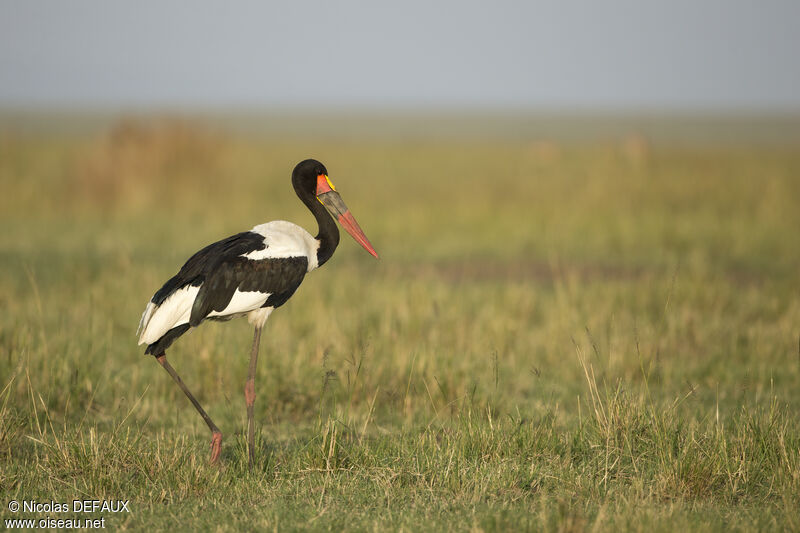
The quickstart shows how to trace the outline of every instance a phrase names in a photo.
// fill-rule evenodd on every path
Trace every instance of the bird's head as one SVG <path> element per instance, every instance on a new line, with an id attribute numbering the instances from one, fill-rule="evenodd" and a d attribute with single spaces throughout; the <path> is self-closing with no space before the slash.
<path id="1" fill-rule="evenodd" d="M 350 235 L 373 256 L 379 258 L 370 242 L 335 188 L 328 176 L 328 171 L 322 163 L 313 159 L 308 159 L 299 163 L 295 168 L 292 175 L 292 181 L 296 192 L 300 198 L 316 198 Z"/>

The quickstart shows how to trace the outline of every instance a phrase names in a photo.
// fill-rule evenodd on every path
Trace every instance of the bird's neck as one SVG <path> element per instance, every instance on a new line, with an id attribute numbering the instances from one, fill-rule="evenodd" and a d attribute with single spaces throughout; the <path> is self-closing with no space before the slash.
<path id="1" fill-rule="evenodd" d="M 317 221 L 319 230 L 316 239 L 320 242 L 317 254 L 318 267 L 325 263 L 333 254 L 339 242 L 340 238 L 339 230 L 333 218 L 319 201 L 315 197 L 309 202 L 305 202 Z"/>

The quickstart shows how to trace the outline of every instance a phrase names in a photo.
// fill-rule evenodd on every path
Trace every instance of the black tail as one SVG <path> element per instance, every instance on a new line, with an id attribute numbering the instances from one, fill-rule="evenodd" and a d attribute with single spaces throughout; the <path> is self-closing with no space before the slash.
<path id="1" fill-rule="evenodd" d="M 163 336 L 153 343 L 148 345 L 145 351 L 145 354 L 149 354 L 157 357 L 165 353 L 166 349 L 180 336 L 190 329 L 190 325 L 187 323 L 175 327 L 166 332 Z"/>

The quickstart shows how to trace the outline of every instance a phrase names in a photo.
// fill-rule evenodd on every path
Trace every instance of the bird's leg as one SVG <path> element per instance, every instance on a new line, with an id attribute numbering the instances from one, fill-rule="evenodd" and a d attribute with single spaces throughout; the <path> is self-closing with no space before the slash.
<path id="1" fill-rule="evenodd" d="M 248 422 L 248 446 L 249 468 L 252 469 L 254 458 L 254 446 L 255 442 L 254 427 L 254 412 L 255 390 L 254 382 L 262 327 L 257 325 L 255 329 L 247 380 L 245 387 L 245 394 Z"/>
<path id="2" fill-rule="evenodd" d="M 210 461 L 212 464 L 218 461 L 221 450 L 222 434 L 215 424 L 183 382 L 174 369 L 167 360 L 164 352 L 155 358 L 169 374 L 182 390 L 205 421 L 212 433 L 211 450 L 211 456 Z"/>

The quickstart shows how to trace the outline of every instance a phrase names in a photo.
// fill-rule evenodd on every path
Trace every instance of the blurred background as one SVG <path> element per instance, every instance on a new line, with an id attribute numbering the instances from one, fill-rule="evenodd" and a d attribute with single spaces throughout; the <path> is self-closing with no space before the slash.
<path id="1" fill-rule="evenodd" d="M 800 385 L 800 3 L 795 0 L 553 1 L 341 2 L 29 0 L 0 2 L 0 486 L 9 500 L 35 497 L 44 502 L 106 496 L 131 498 L 141 510 L 116 526 L 174 525 L 208 528 L 271 529 L 279 522 L 329 528 L 409 529 L 447 517 L 458 530 L 504 530 L 544 517 L 532 530 L 581 530 L 587 519 L 637 525 L 642 508 L 667 532 L 707 509 L 720 530 L 797 529 Z M 192 253 L 210 243 L 272 219 L 290 220 L 315 233 L 314 220 L 295 197 L 289 175 L 298 160 L 318 158 L 382 258 L 376 262 L 345 234 L 335 256 L 269 319 L 262 342 L 256 409 L 260 471 L 271 478 L 247 477 L 242 397 L 252 332 L 245 320 L 205 324 L 173 345 L 170 361 L 227 435 L 222 469 L 204 469 L 208 430 L 170 379 L 136 344 L 136 327 L 146 302 Z"/>
<path id="2" fill-rule="evenodd" d="M 214 1 L 122 4 L 83 0 L 67 4 L 38 1 L 2 5 L 0 61 L 3 76 L 0 103 L 10 109 L 137 111 L 272 110 L 289 109 L 308 113 L 334 109 L 346 110 L 505 111 L 557 110 L 570 113 L 594 111 L 774 112 L 798 111 L 800 78 L 795 57 L 799 41 L 794 26 L 800 7 L 790 0 L 771 0 L 758 4 L 714 0 L 649 3 L 615 0 L 601 6 L 588 2 L 452 2 L 428 3 L 414 0 L 394 7 L 359 1 L 338 2 L 305 1 L 286 6 L 275 3 L 243 1 L 231 6 Z"/>
<path id="3" fill-rule="evenodd" d="M 21 406 L 31 385 L 56 413 L 92 408 L 97 421 L 112 420 L 147 390 L 133 417 L 205 430 L 191 417 L 163 420 L 164 401 L 181 402 L 180 394 L 135 344 L 135 329 L 144 304 L 190 254 L 208 243 L 272 219 L 287 219 L 316 230 L 288 184 L 292 167 L 307 156 L 321 159 L 382 258 L 377 263 L 345 237 L 333 262 L 313 277 L 271 322 L 261 419 L 273 424 L 307 419 L 323 407 L 325 394 L 344 395 L 355 413 L 373 403 L 383 422 L 423 419 L 474 402 L 531 412 L 574 403 L 586 386 L 580 359 L 592 360 L 600 383 L 652 382 L 652 395 L 668 403 L 687 394 L 694 401 L 679 404 L 695 417 L 730 412 L 769 393 L 800 406 L 798 381 L 800 142 L 800 3 L 795 1 L 551 2 L 236 2 L 29 1 L 0 3 L 0 263 L 2 267 L 2 375 Z M 244 379 L 250 327 L 242 322 L 202 327 L 176 344 L 176 366 L 210 406 L 238 418 L 240 405 L 227 399 Z M 568 409 L 562 423 L 577 421 Z"/>

